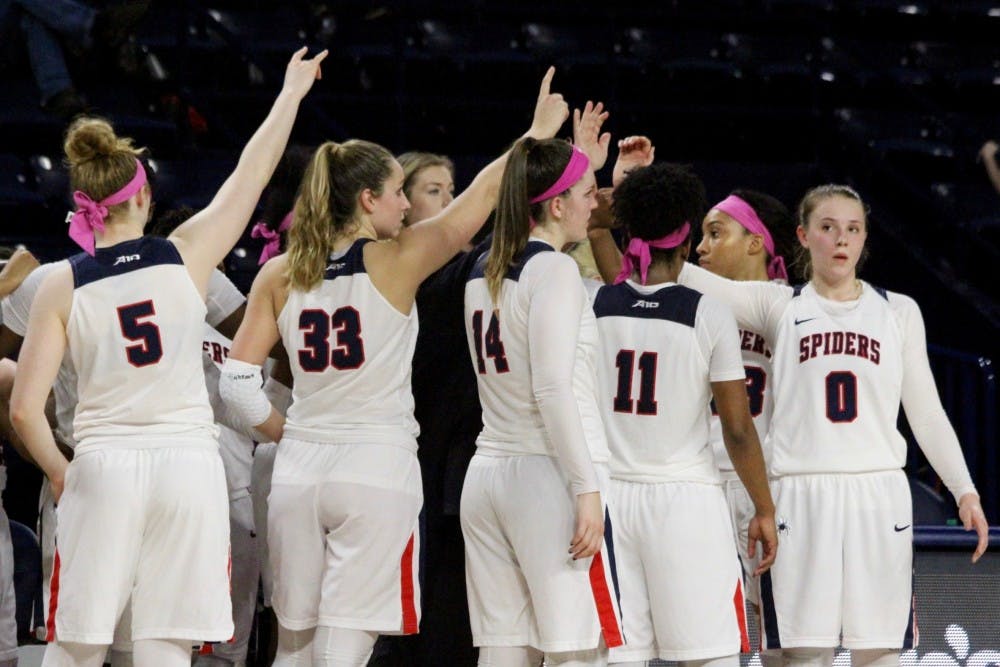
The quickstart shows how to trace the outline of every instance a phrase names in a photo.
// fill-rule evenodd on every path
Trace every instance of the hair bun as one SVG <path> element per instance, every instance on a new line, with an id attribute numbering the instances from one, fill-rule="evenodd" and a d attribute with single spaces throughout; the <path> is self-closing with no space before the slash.
<path id="1" fill-rule="evenodd" d="M 118 137 L 109 122 L 101 118 L 83 117 L 74 121 L 68 130 L 64 144 L 64 150 L 70 165 L 76 165 L 99 158 L 110 156 L 118 152 L 124 151 L 135 153 L 130 140 Z"/>

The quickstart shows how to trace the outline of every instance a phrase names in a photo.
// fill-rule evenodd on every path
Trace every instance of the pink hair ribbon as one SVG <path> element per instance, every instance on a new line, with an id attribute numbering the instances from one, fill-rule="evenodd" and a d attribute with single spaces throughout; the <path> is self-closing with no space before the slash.
<path id="1" fill-rule="evenodd" d="M 116 192 L 97 202 L 84 192 L 78 190 L 73 193 L 73 199 L 77 209 L 70 214 L 68 236 L 92 257 L 95 253 L 95 231 L 103 232 L 105 228 L 104 222 L 108 215 L 108 207 L 127 201 L 140 190 L 147 181 L 146 172 L 141 162 L 136 158 L 136 172 L 134 176 L 126 185 Z"/>
<path id="2" fill-rule="evenodd" d="M 276 231 L 271 229 L 264 221 L 257 222 L 252 229 L 251 234 L 251 238 L 263 238 L 266 242 L 262 250 L 259 261 L 259 265 L 263 265 L 271 258 L 280 254 L 281 234 L 290 228 L 293 218 L 294 208 L 281 221 Z"/>
<path id="3" fill-rule="evenodd" d="M 788 277 L 787 271 L 783 257 L 776 254 L 776 249 L 773 238 L 767 227 L 759 217 L 754 209 L 743 199 L 735 195 L 731 195 L 714 206 L 714 208 L 730 216 L 751 233 L 762 236 L 765 249 L 772 258 L 767 267 L 767 274 L 769 279 L 782 279 L 787 281 Z"/>
<path id="4" fill-rule="evenodd" d="M 688 238 L 690 231 L 690 224 L 686 222 L 678 229 L 664 237 L 654 240 L 647 240 L 633 237 L 630 241 L 622 258 L 622 269 L 613 283 L 618 284 L 629 278 L 637 268 L 643 285 L 646 284 L 648 269 L 652 261 L 650 248 L 654 248 L 667 250 L 678 247 Z"/>
<path id="5" fill-rule="evenodd" d="M 575 146 L 571 146 L 572 150 L 570 159 L 561 175 L 550 187 L 540 194 L 530 199 L 530 204 L 535 204 L 559 195 L 580 180 L 589 168 L 590 164 L 589 159 L 583 151 Z"/>

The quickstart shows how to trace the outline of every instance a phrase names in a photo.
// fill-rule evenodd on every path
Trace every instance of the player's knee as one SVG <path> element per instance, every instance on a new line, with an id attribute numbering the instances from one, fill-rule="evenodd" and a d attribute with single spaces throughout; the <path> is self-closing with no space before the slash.
<path id="1" fill-rule="evenodd" d="M 896 667 L 899 662 L 899 651 L 890 649 L 859 649 L 851 651 L 852 663 L 853 667 Z"/>
<path id="2" fill-rule="evenodd" d="M 607 649 L 602 646 L 593 649 L 578 651 L 546 653 L 546 664 L 552 667 L 592 667 L 607 664 Z"/>
<path id="3" fill-rule="evenodd" d="M 477 667 L 536 667 L 542 663 L 542 653 L 531 647 L 519 646 L 521 647 L 480 647 Z"/>
<path id="4" fill-rule="evenodd" d="M 829 667 L 833 664 L 834 648 L 811 648 L 799 647 L 797 648 L 783 649 L 782 654 L 783 664 L 787 667 Z"/>

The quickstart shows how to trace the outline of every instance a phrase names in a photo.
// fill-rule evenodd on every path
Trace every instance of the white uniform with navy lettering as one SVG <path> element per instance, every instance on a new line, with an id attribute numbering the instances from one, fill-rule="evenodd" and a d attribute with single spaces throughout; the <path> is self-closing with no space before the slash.
<path id="1" fill-rule="evenodd" d="M 859 299 L 837 303 L 819 296 L 811 284 L 798 288 L 762 283 L 728 281 L 688 264 L 681 275 L 682 282 L 722 298 L 731 306 L 740 324 L 761 332 L 774 343 L 774 411 L 768 437 L 781 552 L 771 571 L 760 578 L 764 648 L 843 646 L 849 648 L 910 648 L 915 638 L 912 587 L 912 509 L 908 483 L 901 469 L 906 459 L 906 443 L 896 426 L 901 401 L 916 438 L 932 465 L 956 498 L 974 489 L 956 437 L 941 406 L 929 366 L 921 314 L 913 299 L 864 284 Z"/>
<path id="2" fill-rule="evenodd" d="M 596 323 L 573 260 L 534 238 L 507 274 L 496 312 L 484 277 L 486 254 L 477 261 L 465 290 L 465 312 L 467 335 L 483 408 L 483 428 L 462 490 L 461 519 L 466 548 L 466 573 L 473 640 L 476 646 L 531 646 L 547 653 L 594 649 L 602 638 L 609 647 L 623 643 L 618 598 L 614 582 L 610 524 L 606 529 L 606 546 L 592 558 L 573 562 L 567 551 L 575 528 L 575 497 L 570 463 L 559 458 L 545 421 L 554 400 L 542 376 L 547 376 L 535 336 L 548 336 L 570 352 L 573 378 L 568 417 L 587 444 L 581 459 L 597 475 L 596 488 L 606 492 L 608 451 L 596 399 L 595 357 L 598 347 Z M 557 297 L 576 289 L 577 312 L 562 317 L 533 304 L 544 288 Z"/>
<path id="3" fill-rule="evenodd" d="M 221 641 L 232 636 L 233 628 L 228 587 L 228 508 L 223 471 L 199 355 L 205 306 L 172 242 L 146 237 L 97 250 L 95 258 L 82 253 L 69 259 L 75 286 L 67 327 L 68 349 L 78 376 L 78 399 L 74 422 L 75 456 L 66 473 L 65 489 L 57 511 L 60 524 L 48 624 L 50 640 L 109 645 L 120 613 L 132 599 L 132 639 L 163 638 Z"/>
<path id="4" fill-rule="evenodd" d="M 43 279 L 53 270 L 66 265 L 67 259 L 40 265 L 22 283 L 17 289 L 0 302 L 5 326 L 15 334 L 23 338 L 26 332 L 32 302 Z M 57 439 L 71 450 L 76 446 L 73 437 L 73 420 L 77 402 L 77 377 L 68 351 L 62 360 L 53 389 L 55 404 L 56 427 L 54 432 Z M 43 598 L 43 613 L 47 619 L 50 603 L 50 588 L 47 584 L 52 576 L 56 541 L 56 518 L 55 505 L 47 478 L 43 478 L 39 501 L 39 514 L 37 530 L 42 552 Z M 211 275 L 206 293 L 207 322 L 213 326 L 218 325 L 247 300 L 221 271 L 215 269 Z M 116 634 L 115 649 L 130 650 L 127 632 Z"/>
<path id="5" fill-rule="evenodd" d="M 421 479 L 416 454 L 418 427 L 414 418 L 410 374 L 417 333 L 416 306 L 404 315 L 381 296 L 364 269 L 364 247 L 371 240 L 359 239 L 342 256 L 331 258 L 321 285 L 308 292 L 292 290 L 277 320 L 294 377 L 293 398 L 275 460 L 268 512 L 269 547 L 274 574 L 273 607 L 283 627 L 296 631 L 319 625 L 373 631 L 385 634 L 412 634 L 418 630 L 420 604 L 417 572 L 419 550 L 417 520 L 422 501 Z"/>
<path id="6" fill-rule="evenodd" d="M 748 648 L 740 566 L 720 477 L 709 442 L 711 383 L 744 379 L 734 319 L 723 305 L 692 290 L 669 283 L 645 286 L 629 281 L 597 290 L 593 305 L 599 327 L 602 349 L 599 369 L 601 405 L 611 449 L 612 502 L 617 562 L 627 645 L 611 652 L 611 662 L 630 662 L 658 658 L 668 660 L 700 660 L 732 655 Z"/>

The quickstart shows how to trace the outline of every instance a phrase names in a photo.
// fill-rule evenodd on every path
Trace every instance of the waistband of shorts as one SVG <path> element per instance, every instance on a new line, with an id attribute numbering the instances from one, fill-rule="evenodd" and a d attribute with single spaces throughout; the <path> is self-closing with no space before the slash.
<path id="1" fill-rule="evenodd" d="M 402 428 L 394 428 L 377 430 L 357 429 L 338 431 L 322 431 L 293 427 L 289 428 L 286 424 L 282 437 L 282 441 L 288 440 L 310 444 L 330 446 L 359 445 L 389 446 L 402 448 L 415 453 L 418 449 L 417 440 L 413 434 Z"/>
<path id="2" fill-rule="evenodd" d="M 75 457 L 94 451 L 119 450 L 146 450 L 176 448 L 218 450 L 219 446 L 216 439 L 208 437 L 178 436 L 161 436 L 152 437 L 140 437 L 136 436 L 122 437 L 99 437 L 89 438 L 77 444 L 74 450 Z"/>

